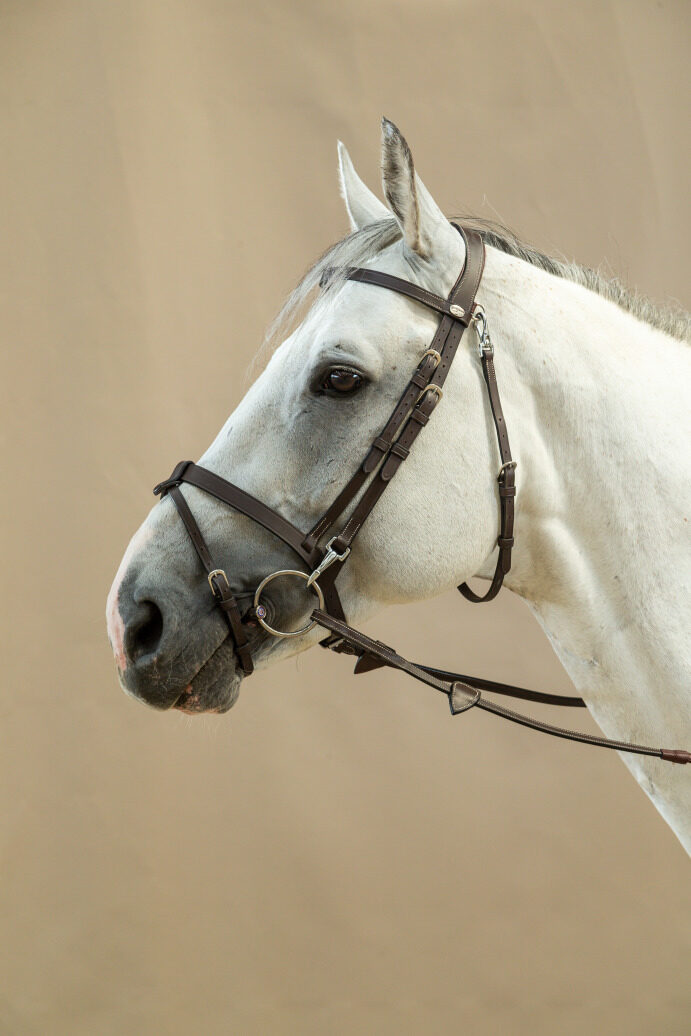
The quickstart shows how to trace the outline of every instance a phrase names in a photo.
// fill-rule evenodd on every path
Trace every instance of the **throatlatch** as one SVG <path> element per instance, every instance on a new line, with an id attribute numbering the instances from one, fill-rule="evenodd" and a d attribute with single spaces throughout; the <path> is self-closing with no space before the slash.
<path id="1" fill-rule="evenodd" d="M 443 396 L 443 386 L 466 327 L 472 326 L 477 334 L 479 354 L 499 446 L 500 464 L 497 478 L 500 513 L 497 562 L 489 590 L 480 597 L 465 583 L 457 588 L 472 603 L 490 601 L 497 595 L 510 568 L 513 544 L 516 463 L 512 458 L 494 367 L 494 351 L 484 310 L 474 301 L 484 268 L 484 244 L 479 232 L 452 224 L 465 240 L 465 266 L 446 299 L 403 279 L 365 267 L 347 270 L 348 279 L 398 292 L 441 314 L 437 330 L 384 428 L 374 440 L 360 467 L 309 532 L 303 533 L 273 509 L 226 480 L 189 460 L 179 463 L 169 477 L 154 488 L 155 495 L 171 497 L 207 575 L 209 587 L 228 624 L 240 667 L 246 676 L 253 672 L 249 626 L 258 624 L 274 637 L 300 637 L 318 624 L 330 632 L 321 645 L 335 651 L 357 655 L 356 674 L 382 666 L 393 667 L 446 694 L 454 716 L 476 706 L 508 720 L 559 737 L 616 750 L 659 757 L 672 763 L 691 763 L 691 752 L 652 748 L 561 729 L 509 710 L 482 697 L 483 690 L 547 704 L 585 707 L 582 698 L 547 694 L 418 665 L 347 625 L 335 582 L 355 539 Z M 226 571 L 215 562 L 180 487 L 183 483 L 195 486 L 262 525 L 289 546 L 305 568 L 281 570 L 267 575 L 253 593 L 233 593 Z M 285 631 L 272 627 L 269 606 L 261 602 L 265 588 L 280 575 L 301 579 L 320 603 L 302 629 Z M 340 529 L 332 532 L 359 493 L 363 493 Z M 252 606 L 243 609 L 242 600 L 252 598 Z"/>

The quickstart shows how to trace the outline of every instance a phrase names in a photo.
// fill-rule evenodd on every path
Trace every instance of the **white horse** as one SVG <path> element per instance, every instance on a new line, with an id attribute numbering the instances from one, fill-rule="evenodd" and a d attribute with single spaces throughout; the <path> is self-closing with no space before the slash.
<path id="1" fill-rule="evenodd" d="M 511 237 L 485 228 L 486 264 L 478 294 L 495 342 L 495 363 L 517 468 L 516 547 L 506 586 L 528 602 L 576 687 L 607 737 L 682 748 L 691 746 L 688 562 L 689 477 L 684 460 L 689 431 L 690 317 L 660 309 L 594 273 L 532 252 Z M 431 340 L 438 317 L 413 301 L 375 286 L 335 279 L 279 348 L 202 458 L 201 464 L 235 483 L 307 531 L 356 469 Z M 433 597 L 471 577 L 490 578 L 496 557 L 498 451 L 473 335 L 467 332 L 446 383 L 444 398 L 360 535 L 337 584 L 349 621 L 355 622 L 387 604 Z M 242 678 L 227 630 L 176 512 L 167 498 L 155 506 L 129 545 L 109 595 L 108 629 L 124 689 L 158 708 L 226 711 L 236 700 Z M 329 268 L 367 264 L 447 295 L 464 263 L 464 245 L 415 172 L 409 147 L 394 125 L 383 120 L 383 204 L 359 179 L 344 147 L 339 144 L 340 184 L 353 232 L 320 259 L 288 301 L 283 317 L 292 315 Z M 236 588 L 249 590 L 275 569 L 295 567 L 289 550 L 261 527 L 191 486 L 183 491 Z M 622 755 L 622 759 L 687 849 L 691 850 L 691 769 L 647 757 Z M 320 637 L 317 629 L 297 641 L 258 636 L 252 653 L 259 667 L 313 645 Z M 302 622 L 314 604 L 309 591 L 273 583 L 273 601 L 285 622 Z"/>

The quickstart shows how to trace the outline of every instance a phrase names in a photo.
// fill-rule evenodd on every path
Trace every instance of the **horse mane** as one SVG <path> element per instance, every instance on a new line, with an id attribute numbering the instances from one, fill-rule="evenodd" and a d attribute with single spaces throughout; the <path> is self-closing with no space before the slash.
<path id="1" fill-rule="evenodd" d="M 461 217 L 454 221 L 478 230 L 487 245 L 495 248 L 553 275 L 577 283 L 612 302 L 638 319 L 674 338 L 691 343 L 691 314 L 678 303 L 656 303 L 638 290 L 628 287 L 616 277 L 606 275 L 601 269 L 593 269 L 574 262 L 549 256 L 525 244 L 510 230 L 498 223 L 475 217 Z"/>
<path id="2" fill-rule="evenodd" d="M 547 255 L 527 245 L 511 231 L 499 223 L 472 216 L 454 217 L 454 221 L 478 231 L 486 244 L 555 276 L 577 283 L 612 302 L 638 319 L 676 339 L 691 343 L 691 314 L 677 303 L 658 304 L 637 290 L 627 287 L 617 278 L 568 260 Z M 269 336 L 272 340 L 295 320 L 316 288 L 323 287 L 322 298 L 344 283 L 346 268 L 362 265 L 400 239 L 400 229 L 394 218 L 386 218 L 355 231 L 332 246 L 313 264 L 287 299 L 269 331 Z M 321 309 L 318 299 L 314 311 Z"/>

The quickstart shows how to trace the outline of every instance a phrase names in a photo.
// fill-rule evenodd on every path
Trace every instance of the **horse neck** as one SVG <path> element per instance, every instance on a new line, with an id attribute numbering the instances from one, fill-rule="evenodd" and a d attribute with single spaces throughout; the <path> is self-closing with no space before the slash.
<path id="1" fill-rule="evenodd" d="M 661 657 L 683 644 L 683 627 L 677 626 L 681 542 L 688 529 L 680 509 L 679 430 L 687 421 L 678 389 L 684 368 L 688 371 L 689 349 L 589 290 L 489 249 L 481 299 L 490 318 L 497 372 L 518 471 L 516 550 L 507 585 L 527 600 L 550 637 L 559 657 L 586 698 L 598 702 L 608 681 L 619 684 L 630 675 L 634 659 L 636 684 L 644 695 L 670 670 Z"/>

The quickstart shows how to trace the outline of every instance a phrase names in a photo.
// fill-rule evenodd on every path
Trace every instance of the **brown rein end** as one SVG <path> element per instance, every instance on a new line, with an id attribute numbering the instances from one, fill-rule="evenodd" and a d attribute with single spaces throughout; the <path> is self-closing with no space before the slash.
<path id="1" fill-rule="evenodd" d="M 660 749 L 660 757 L 664 760 L 679 764 L 691 763 L 691 752 L 684 750 Z"/>

